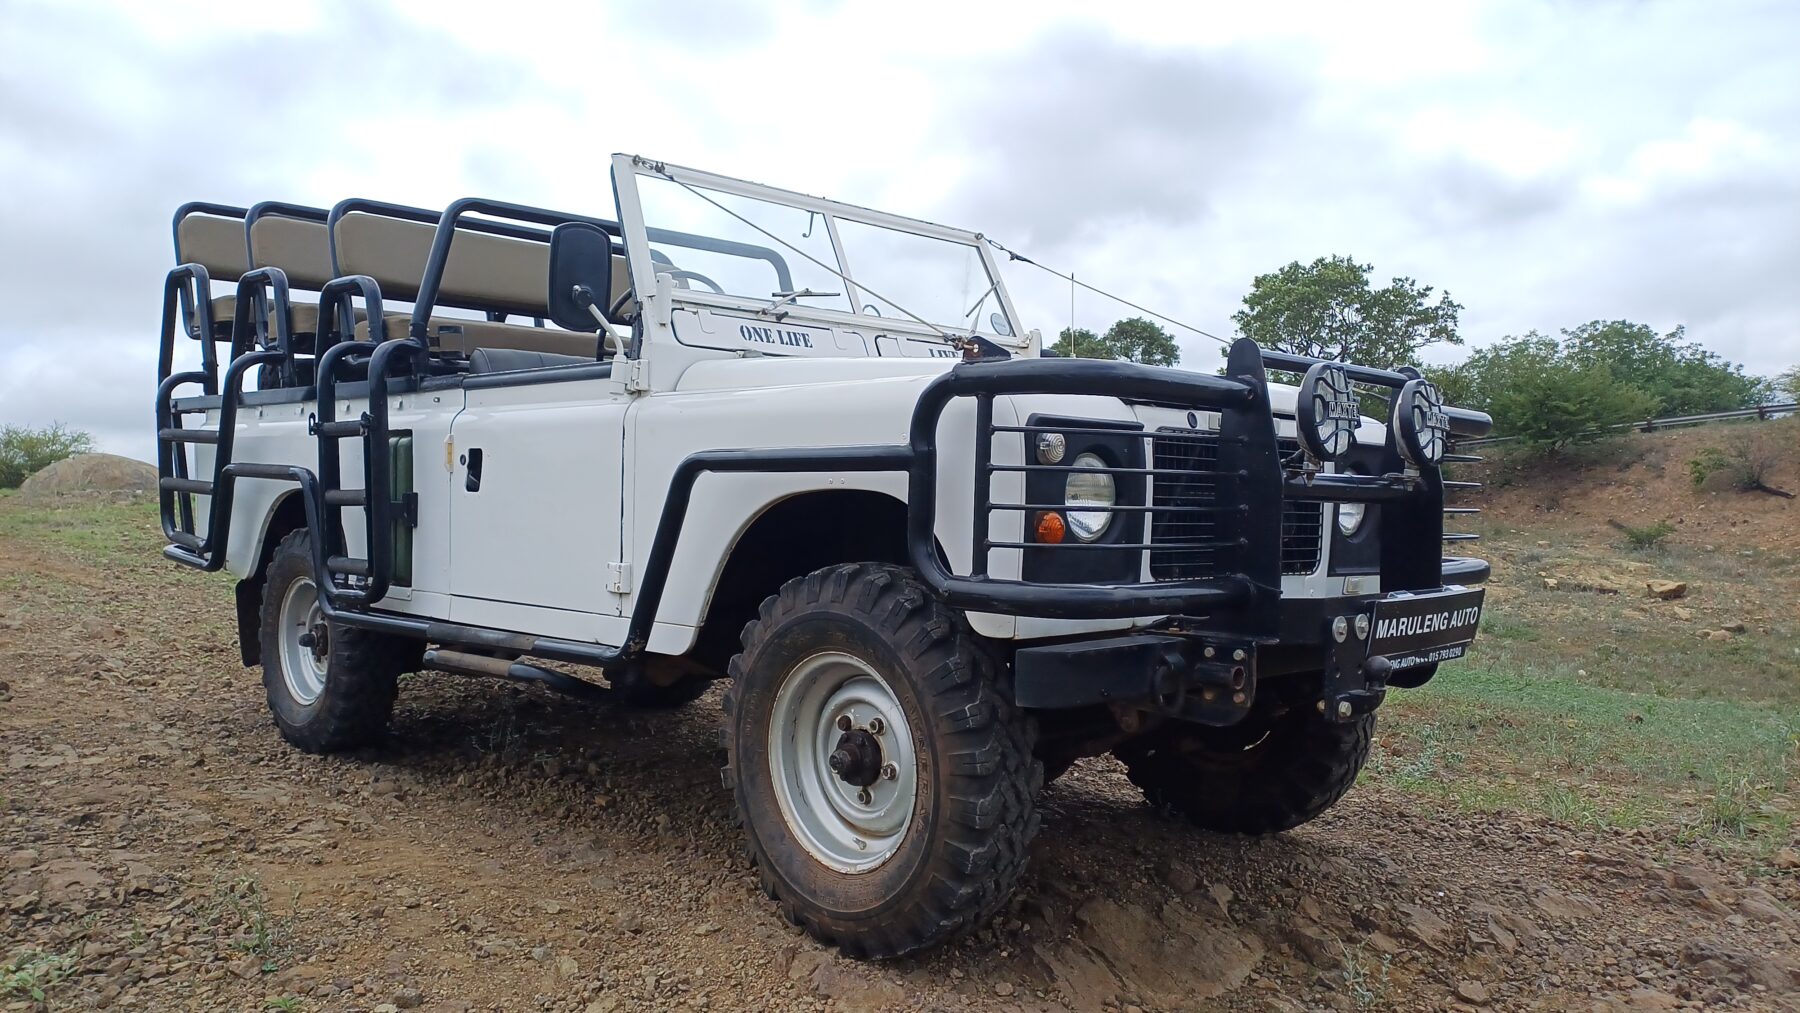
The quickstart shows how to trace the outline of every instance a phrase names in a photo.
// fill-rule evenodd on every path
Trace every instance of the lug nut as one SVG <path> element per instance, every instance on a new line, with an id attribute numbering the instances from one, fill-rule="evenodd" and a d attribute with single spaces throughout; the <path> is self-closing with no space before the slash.
<path id="1" fill-rule="evenodd" d="M 836 727 L 841 731 L 847 731 L 851 730 L 853 723 L 849 715 L 843 714 L 836 719 Z"/>
<path id="2" fill-rule="evenodd" d="M 1339 702 L 1337 709 L 1338 717 L 1347 719 L 1352 716 L 1353 708 L 1350 702 L 1346 700 Z"/>
<path id="3" fill-rule="evenodd" d="M 872 734 L 880 736 L 885 732 L 885 723 L 881 717 L 877 716 L 869 720 L 868 729 Z"/>
<path id="4" fill-rule="evenodd" d="M 857 800 L 865 806 L 871 804 L 872 800 L 872 796 L 866 787 L 858 790 Z"/>
<path id="5" fill-rule="evenodd" d="M 1210 646 L 1204 647 L 1203 656 L 1208 659 L 1215 657 L 1216 652 L 1214 647 Z"/>
<path id="6" fill-rule="evenodd" d="M 1211 702 L 1217 697 L 1217 692 L 1214 688 L 1208 687 L 1202 690 L 1202 697 L 1205 702 Z"/>
<path id="7" fill-rule="evenodd" d="M 880 769 L 880 775 L 883 779 L 892 781 L 897 779 L 898 773 L 897 765 L 892 762 L 885 762 Z"/>
<path id="8" fill-rule="evenodd" d="M 1238 692 L 1233 694 L 1233 702 L 1238 705 L 1242 705 L 1245 704 L 1247 698 L 1245 693 L 1241 692 Z"/>
<path id="9" fill-rule="evenodd" d="M 1234 661 L 1243 662 L 1247 656 L 1245 651 L 1241 649 L 1235 649 L 1232 656 Z"/>

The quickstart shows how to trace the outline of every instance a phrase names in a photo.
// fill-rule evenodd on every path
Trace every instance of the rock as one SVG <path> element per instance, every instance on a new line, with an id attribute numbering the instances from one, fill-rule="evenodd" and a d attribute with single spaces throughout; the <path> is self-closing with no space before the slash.
<path id="1" fill-rule="evenodd" d="M 1661 579 L 1652 579 L 1645 582 L 1648 595 L 1654 598 L 1662 600 L 1672 600 L 1679 599 L 1685 596 L 1688 590 L 1686 582 Z"/>
<path id="2" fill-rule="evenodd" d="M 393 1005 L 399 1009 L 415 1009 L 422 1005 L 424 1000 L 421 991 L 415 988 L 406 987 L 398 990 L 393 997 Z"/>
<path id="3" fill-rule="evenodd" d="M 1560 585 L 1558 578 L 1546 577 L 1542 581 L 1543 587 L 1547 590 L 1557 590 Z"/>
<path id="4" fill-rule="evenodd" d="M 1485 1005 L 1490 999 L 1489 989 L 1480 981 L 1466 980 L 1458 983 L 1455 991 L 1457 996 L 1467 1002 L 1477 1005 Z"/>
<path id="5" fill-rule="evenodd" d="M 1600 913 L 1600 908 L 1592 900 L 1578 895 L 1565 894 L 1541 888 L 1533 896 L 1533 904 L 1539 911 L 1553 919 L 1564 921 L 1578 921 L 1597 917 Z"/>
<path id="6" fill-rule="evenodd" d="M 1317 923 L 1309 920 L 1296 920 L 1285 927 L 1284 937 L 1307 962 L 1318 968 L 1329 969 L 1341 966 L 1343 949 L 1337 938 Z"/>
<path id="7" fill-rule="evenodd" d="M 1163 882 L 1179 894 L 1186 894 L 1198 889 L 1200 882 L 1198 876 L 1190 869 L 1179 863 L 1172 862 L 1165 869 L 1163 875 Z"/>
<path id="8" fill-rule="evenodd" d="M 899 1008 L 905 1004 L 905 992 L 895 983 L 882 979 L 872 979 L 868 967 L 827 959 L 811 975 L 810 982 L 815 992 L 822 996 L 835 1000 L 837 1010 L 872 1013 Z"/>
<path id="9" fill-rule="evenodd" d="M 1435 913 L 1423 907 L 1404 905 L 1396 909 L 1402 919 L 1402 927 L 1405 933 L 1417 941 L 1434 950 L 1443 951 L 1453 935 L 1451 926 Z"/>
<path id="10" fill-rule="evenodd" d="M 1782 847 L 1772 857 L 1772 864 L 1778 869 L 1792 870 L 1800 868 L 1800 852 L 1792 847 Z"/>
<path id="11" fill-rule="evenodd" d="M 994 989 L 995 995 L 1001 997 L 1011 997 L 1015 992 L 1015 986 L 1010 982 L 1002 981 L 995 984 Z"/>
<path id="12" fill-rule="evenodd" d="M 617 924 L 620 929 L 631 934 L 637 934 L 643 931 L 643 924 L 642 917 L 635 911 L 625 911 L 618 916 Z"/>
<path id="13" fill-rule="evenodd" d="M 1743 634 L 1748 631 L 1748 627 L 1746 623 L 1740 620 L 1733 620 L 1722 625 L 1721 629 L 1728 633 L 1737 634 Z"/>
<path id="14" fill-rule="evenodd" d="M 389 1002 L 375 1005 L 372 1010 L 372 1013 L 399 1013 L 399 1007 L 393 1003 Z"/>
<path id="15" fill-rule="evenodd" d="M 1177 902 L 1169 902 L 1154 910 L 1102 896 L 1090 899 L 1074 912 L 1076 930 L 1070 938 L 1046 939 L 1034 949 L 1076 1009 L 1100 1008 L 1123 993 L 1144 1006 L 1192 1009 L 1197 1000 L 1214 998 L 1243 985 L 1262 958 L 1266 947 L 1257 935 L 1239 930 L 1215 914 L 1194 912 Z"/>
<path id="16" fill-rule="evenodd" d="M 106 880 L 93 864 L 76 859 L 54 859 L 43 864 L 40 869 L 42 877 L 42 892 L 45 900 L 55 903 L 59 903 L 81 897 L 99 889 L 105 884 Z"/>
<path id="17" fill-rule="evenodd" d="M 555 961 L 555 969 L 558 976 L 565 979 L 575 978 L 580 970 L 578 962 L 572 957 L 567 955 L 559 955 Z"/>
<path id="18" fill-rule="evenodd" d="M 37 500 L 82 496 L 126 500 L 155 495 L 159 477 L 155 467 L 147 463 L 111 454 L 91 453 L 77 455 L 49 465 L 26 479 L 20 488 L 21 497 Z"/>
<path id="19" fill-rule="evenodd" d="M 608 995 L 589 1003 L 585 1008 L 584 1013 L 613 1013 L 619 1008 L 619 1001 L 616 997 Z"/>
<path id="20" fill-rule="evenodd" d="M 830 961 L 830 956 L 825 951 L 814 949 L 803 949 L 794 956 L 790 962 L 787 973 L 789 979 L 795 981 L 807 980 L 822 966 Z"/>
<path id="21" fill-rule="evenodd" d="M 1786 966 L 1772 956 L 1734 947 L 1718 939 L 1697 938 L 1686 941 L 1681 950 L 1680 961 L 1698 975 L 1742 987 L 1758 985 L 1778 993 L 1792 990 L 1800 980 L 1800 968 Z"/>
<path id="22" fill-rule="evenodd" d="M 1723 629 L 1703 631 L 1702 636 L 1707 640 L 1713 642 L 1722 642 L 1732 640 L 1732 634 Z"/>
<path id="23" fill-rule="evenodd" d="M 1650 989 L 1637 989 L 1622 997 L 1615 997 L 1597 1001 L 1592 1007 L 1593 1013 L 1663 1013 L 1681 1008 L 1681 999 L 1667 993 Z"/>
<path id="24" fill-rule="evenodd" d="M 1696 616 L 1692 609 L 1682 606 L 1674 606 L 1669 611 L 1674 618 L 1681 621 L 1691 621 Z"/>
<path id="25" fill-rule="evenodd" d="M 1787 923 L 1794 921 L 1794 916 L 1780 905 L 1772 895 L 1758 887 L 1744 890 L 1738 901 L 1737 908 L 1739 913 L 1753 921 L 1775 924 Z"/>

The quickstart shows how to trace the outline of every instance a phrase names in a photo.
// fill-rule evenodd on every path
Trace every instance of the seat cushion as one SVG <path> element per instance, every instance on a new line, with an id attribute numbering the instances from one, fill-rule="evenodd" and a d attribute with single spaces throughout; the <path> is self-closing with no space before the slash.
<path id="1" fill-rule="evenodd" d="M 473 375 L 549 367 L 592 364 L 596 361 L 588 357 L 562 355 L 538 351 L 506 348 L 483 348 L 475 348 L 469 355 L 470 371 Z"/>

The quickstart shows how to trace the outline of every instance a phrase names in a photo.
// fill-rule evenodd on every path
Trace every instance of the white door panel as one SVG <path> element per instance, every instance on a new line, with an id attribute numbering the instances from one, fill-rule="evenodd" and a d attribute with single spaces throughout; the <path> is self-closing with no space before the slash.
<path id="1" fill-rule="evenodd" d="M 606 379 L 471 388 L 451 431 L 455 464 L 451 478 L 451 587 L 457 599 L 452 619 L 472 621 L 482 611 L 475 599 L 600 615 L 618 615 L 620 598 L 607 590 L 608 562 L 620 559 L 621 445 L 627 403 L 622 384 Z"/>

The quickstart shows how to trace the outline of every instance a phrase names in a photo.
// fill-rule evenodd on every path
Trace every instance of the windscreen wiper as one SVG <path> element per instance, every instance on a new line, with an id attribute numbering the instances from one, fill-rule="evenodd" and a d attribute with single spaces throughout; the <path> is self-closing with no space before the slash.
<path id="1" fill-rule="evenodd" d="M 787 312 L 775 313 L 778 308 L 784 305 L 793 303 L 802 298 L 828 298 L 842 296 L 841 292 L 820 292 L 806 288 L 797 290 L 773 292 L 774 300 L 764 307 L 758 310 L 759 314 L 774 314 L 776 320 L 780 320 L 787 316 Z"/>

